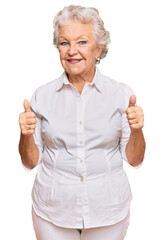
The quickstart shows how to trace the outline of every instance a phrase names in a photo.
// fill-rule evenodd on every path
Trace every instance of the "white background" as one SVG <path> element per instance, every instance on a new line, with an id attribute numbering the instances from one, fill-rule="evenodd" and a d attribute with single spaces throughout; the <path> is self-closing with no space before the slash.
<path id="1" fill-rule="evenodd" d="M 164 131 L 163 94 L 164 88 L 162 84 L 164 79 L 164 9 L 160 0 L 108 0 L 89 0 L 85 1 L 75 0 L 70 1 L 66 0 L 57 1 L 53 0 L 14 0 L 7 0 L 0 3 L 0 108 L 0 145 L 1 149 L 0 156 L 0 239 L 6 240 L 11 239 L 35 240 L 31 217 L 31 191 L 37 168 L 30 172 L 25 171 L 22 167 L 18 151 L 18 145 L 20 132 L 18 121 L 19 113 L 23 111 L 23 102 L 24 98 L 30 99 L 35 89 L 41 85 L 58 77 L 64 71 L 60 65 L 58 52 L 52 45 L 53 28 L 52 24 L 55 14 L 65 6 L 72 4 L 97 7 L 107 29 L 111 32 L 111 42 L 108 55 L 98 67 L 105 74 L 118 81 L 123 82 L 131 86 L 137 96 L 137 104 L 143 107 L 145 115 L 145 125 L 144 130 L 147 146 L 145 161 L 140 169 L 134 169 L 125 163 L 125 167 L 131 186 L 133 194 L 131 209 L 131 223 L 125 240 L 145 240 L 164 239 L 163 217 L 164 213 L 164 158 L 163 154 L 164 144 L 163 137 Z"/>

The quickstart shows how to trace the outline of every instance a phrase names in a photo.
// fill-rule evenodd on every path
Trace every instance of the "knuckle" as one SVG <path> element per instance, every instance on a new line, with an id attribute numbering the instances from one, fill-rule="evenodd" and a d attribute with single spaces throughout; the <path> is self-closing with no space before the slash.
<path id="1" fill-rule="evenodd" d="M 33 118 L 32 123 L 35 124 L 36 122 L 36 118 Z"/>
<path id="2" fill-rule="evenodd" d="M 131 113 L 127 113 L 127 118 L 130 119 L 131 115 Z"/>
<path id="3" fill-rule="evenodd" d="M 133 121 L 131 120 L 129 120 L 129 124 L 133 124 Z"/>
<path id="4" fill-rule="evenodd" d="M 132 119 L 133 115 L 134 114 L 129 113 L 131 114 L 128 114 L 128 118 L 129 120 Z"/>
<path id="5" fill-rule="evenodd" d="M 139 108 L 139 112 L 143 114 L 143 110 L 140 106 Z"/>
<path id="6" fill-rule="evenodd" d="M 24 135 L 28 134 L 26 133 L 28 132 L 24 129 L 22 129 L 21 133 Z"/>
<path id="7" fill-rule="evenodd" d="M 29 128 L 30 130 L 34 130 L 35 128 L 35 126 L 34 125 L 30 125 Z"/>
<path id="8" fill-rule="evenodd" d="M 25 121 L 24 122 L 24 118 L 20 118 L 19 120 L 19 124 L 22 125 L 24 125 Z"/>
<path id="9" fill-rule="evenodd" d="M 19 117 L 19 122 L 21 122 L 24 118 L 23 114 L 20 114 Z"/>

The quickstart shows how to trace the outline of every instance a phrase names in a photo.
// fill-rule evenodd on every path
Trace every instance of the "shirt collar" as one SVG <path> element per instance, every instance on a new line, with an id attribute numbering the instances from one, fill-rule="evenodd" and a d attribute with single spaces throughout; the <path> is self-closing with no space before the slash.
<path id="1" fill-rule="evenodd" d="M 103 79 L 100 72 L 96 66 L 95 71 L 95 75 L 92 82 L 87 84 L 91 85 L 95 85 L 97 89 L 101 92 L 102 92 L 103 88 Z M 61 89 L 63 86 L 64 85 L 69 85 L 70 83 L 67 77 L 67 76 L 66 72 L 63 72 L 63 73 L 59 79 L 59 81 L 57 87 L 57 91 Z"/>

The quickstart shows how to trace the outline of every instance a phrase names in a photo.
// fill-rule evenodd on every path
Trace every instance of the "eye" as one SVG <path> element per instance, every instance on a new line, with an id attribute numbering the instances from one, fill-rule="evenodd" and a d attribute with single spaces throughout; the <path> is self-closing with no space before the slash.
<path id="1" fill-rule="evenodd" d="M 65 46 L 69 45 L 68 44 L 67 42 L 61 42 L 60 45 Z"/>
<path id="2" fill-rule="evenodd" d="M 86 43 L 86 41 L 81 41 L 79 42 L 81 45 L 85 45 Z"/>

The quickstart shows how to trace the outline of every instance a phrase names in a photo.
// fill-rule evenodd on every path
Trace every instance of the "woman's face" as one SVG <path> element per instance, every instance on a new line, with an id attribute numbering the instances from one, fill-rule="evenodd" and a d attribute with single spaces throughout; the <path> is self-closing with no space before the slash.
<path id="1" fill-rule="evenodd" d="M 95 70 L 95 64 L 96 58 L 100 56 L 103 49 L 103 46 L 98 46 L 94 38 L 93 33 L 93 25 L 90 23 L 85 24 L 81 23 L 71 23 L 73 24 L 63 25 L 59 30 L 58 48 L 59 50 L 61 63 L 63 67 L 70 77 L 71 76 L 78 76 L 85 77 L 93 74 Z"/>

